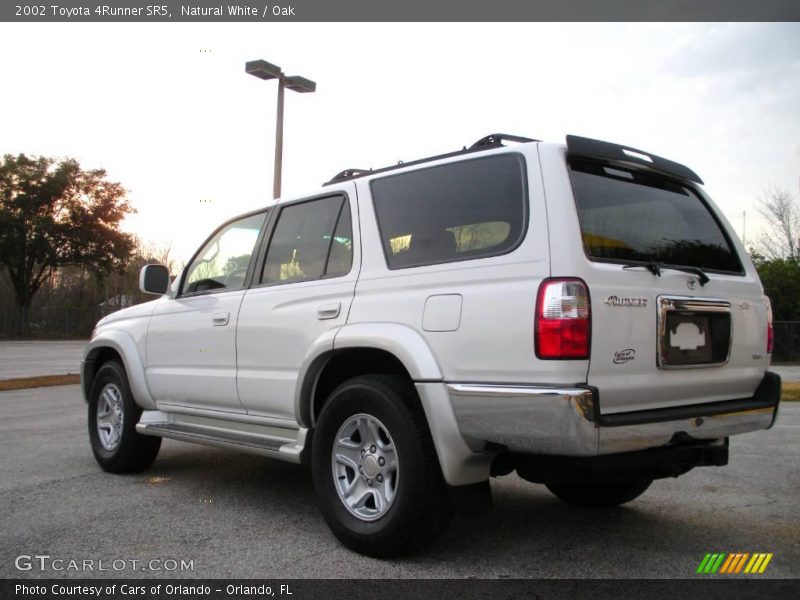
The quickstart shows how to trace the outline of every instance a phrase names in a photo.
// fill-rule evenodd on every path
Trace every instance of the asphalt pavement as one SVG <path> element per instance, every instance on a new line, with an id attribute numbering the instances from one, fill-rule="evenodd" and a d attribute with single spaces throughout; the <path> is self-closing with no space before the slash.
<path id="1" fill-rule="evenodd" d="M 357 555 L 340 546 L 326 526 L 316 506 L 308 468 L 249 455 L 166 440 L 156 463 L 143 474 L 118 476 L 102 473 L 91 455 L 86 434 L 86 410 L 77 385 L 0 393 L 0 577 L 32 577 L 353 578 L 555 578 L 691 578 L 706 552 L 769 552 L 775 555 L 762 577 L 800 577 L 800 404 L 786 404 L 774 429 L 734 437 L 729 467 L 697 469 L 678 479 L 657 481 L 641 498 L 617 510 L 589 510 L 570 507 L 551 496 L 543 486 L 530 484 L 513 475 L 493 480 L 495 510 L 477 517 L 456 517 L 442 539 L 416 556 L 392 560 L 376 560 Z M 31 570 L 17 570 L 31 563 L 17 558 L 39 554 L 63 561 L 60 571 L 33 561 Z M 70 561 L 93 561 L 94 571 L 67 570 Z M 187 561 L 186 570 L 165 571 L 169 560 Z M 163 570 L 142 570 L 142 564 Z"/>
<path id="2" fill-rule="evenodd" d="M 0 379 L 7 379 L 51 375 L 79 374 L 81 361 L 86 341 L 0 341 Z"/>
<path id="3" fill-rule="evenodd" d="M 784 382 L 800 382 L 800 366 L 796 365 L 771 365 L 770 370 L 779 374 Z"/>

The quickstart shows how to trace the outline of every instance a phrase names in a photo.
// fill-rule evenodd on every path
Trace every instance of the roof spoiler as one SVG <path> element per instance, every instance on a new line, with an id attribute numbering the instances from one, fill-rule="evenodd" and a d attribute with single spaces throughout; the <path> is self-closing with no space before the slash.
<path id="1" fill-rule="evenodd" d="M 626 163 L 645 167 L 669 175 L 701 184 L 704 183 L 697 174 L 686 166 L 669 160 L 634 148 L 608 142 L 572 135 L 567 135 L 566 139 L 568 154 L 572 156 L 600 159 L 609 161 Z"/>

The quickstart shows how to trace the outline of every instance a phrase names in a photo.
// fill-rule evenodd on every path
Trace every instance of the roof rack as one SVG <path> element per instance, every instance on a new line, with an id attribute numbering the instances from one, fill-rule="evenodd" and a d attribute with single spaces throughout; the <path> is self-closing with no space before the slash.
<path id="1" fill-rule="evenodd" d="M 488 146 L 501 146 L 503 141 L 509 141 L 519 143 L 537 142 L 537 140 L 525 137 L 500 133 L 495 133 L 484 137 L 473 144 L 470 148 L 484 148 Z"/>
<path id="2" fill-rule="evenodd" d="M 350 169 L 346 169 L 342 171 L 337 174 L 328 182 L 325 185 L 332 182 L 345 180 L 362 176 L 370 173 L 373 171 L 370 169 L 366 169 L 352 168 Z"/>
<path id="3" fill-rule="evenodd" d="M 373 174 L 385 172 L 405 167 L 466 154 L 484 151 L 503 146 L 503 141 L 508 141 L 520 143 L 536 142 L 540 140 L 520 136 L 498 133 L 494 133 L 480 139 L 469 147 L 464 146 L 461 150 L 420 159 L 409 162 L 404 162 L 374 170 L 369 170 L 353 168 L 345 169 L 323 184 L 325 186 L 362 177 Z"/>

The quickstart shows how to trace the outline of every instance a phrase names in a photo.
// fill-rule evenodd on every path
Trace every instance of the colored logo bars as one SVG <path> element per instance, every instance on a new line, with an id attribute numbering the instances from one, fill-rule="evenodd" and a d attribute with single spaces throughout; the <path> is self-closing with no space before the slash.
<path id="1" fill-rule="evenodd" d="M 705 574 L 738 574 L 742 573 L 747 574 L 757 574 L 764 573 L 767 566 L 773 557 L 773 553 L 732 553 L 728 554 L 724 553 L 707 553 L 696 570 L 696 573 Z"/>

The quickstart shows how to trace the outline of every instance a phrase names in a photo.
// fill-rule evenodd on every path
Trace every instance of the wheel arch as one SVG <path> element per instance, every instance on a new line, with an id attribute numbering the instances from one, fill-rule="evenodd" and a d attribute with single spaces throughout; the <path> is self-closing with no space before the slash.
<path id="1" fill-rule="evenodd" d="M 109 360 L 119 360 L 125 369 L 129 385 L 135 401 L 139 406 L 145 409 L 156 409 L 155 402 L 151 395 L 147 386 L 143 361 L 140 357 L 135 340 L 123 331 L 112 331 L 92 339 L 85 350 L 81 370 L 81 387 L 85 402 L 88 401 L 89 395 L 94 377 L 102 365 Z"/>
<path id="2" fill-rule="evenodd" d="M 301 426 L 313 429 L 317 416 L 329 394 L 341 383 L 358 375 L 379 374 L 392 374 L 407 377 L 416 389 L 446 482 L 453 487 L 488 481 L 492 455 L 474 454 L 463 439 L 445 389 L 443 374 L 430 348 L 421 335 L 409 327 L 397 324 L 344 326 L 334 337 L 333 343 L 315 345 L 317 352 L 308 357 L 300 371 L 295 399 L 295 413 Z"/>
<path id="3" fill-rule="evenodd" d="M 406 377 L 413 385 L 413 379 L 404 364 L 395 356 L 388 351 L 372 347 L 355 347 L 330 351 L 319 357 L 313 364 L 303 383 L 302 421 L 313 427 L 325 401 L 333 390 L 345 381 L 361 375 L 380 374 L 390 374 Z"/>
<path id="4" fill-rule="evenodd" d="M 313 427 L 322 402 L 335 387 L 347 379 L 360 375 L 382 373 L 406 376 L 413 382 L 424 381 L 441 381 L 443 377 L 441 370 L 429 346 L 418 332 L 404 325 L 389 323 L 347 325 L 322 337 L 313 348 L 300 370 L 295 397 L 295 413 L 301 426 Z"/>

